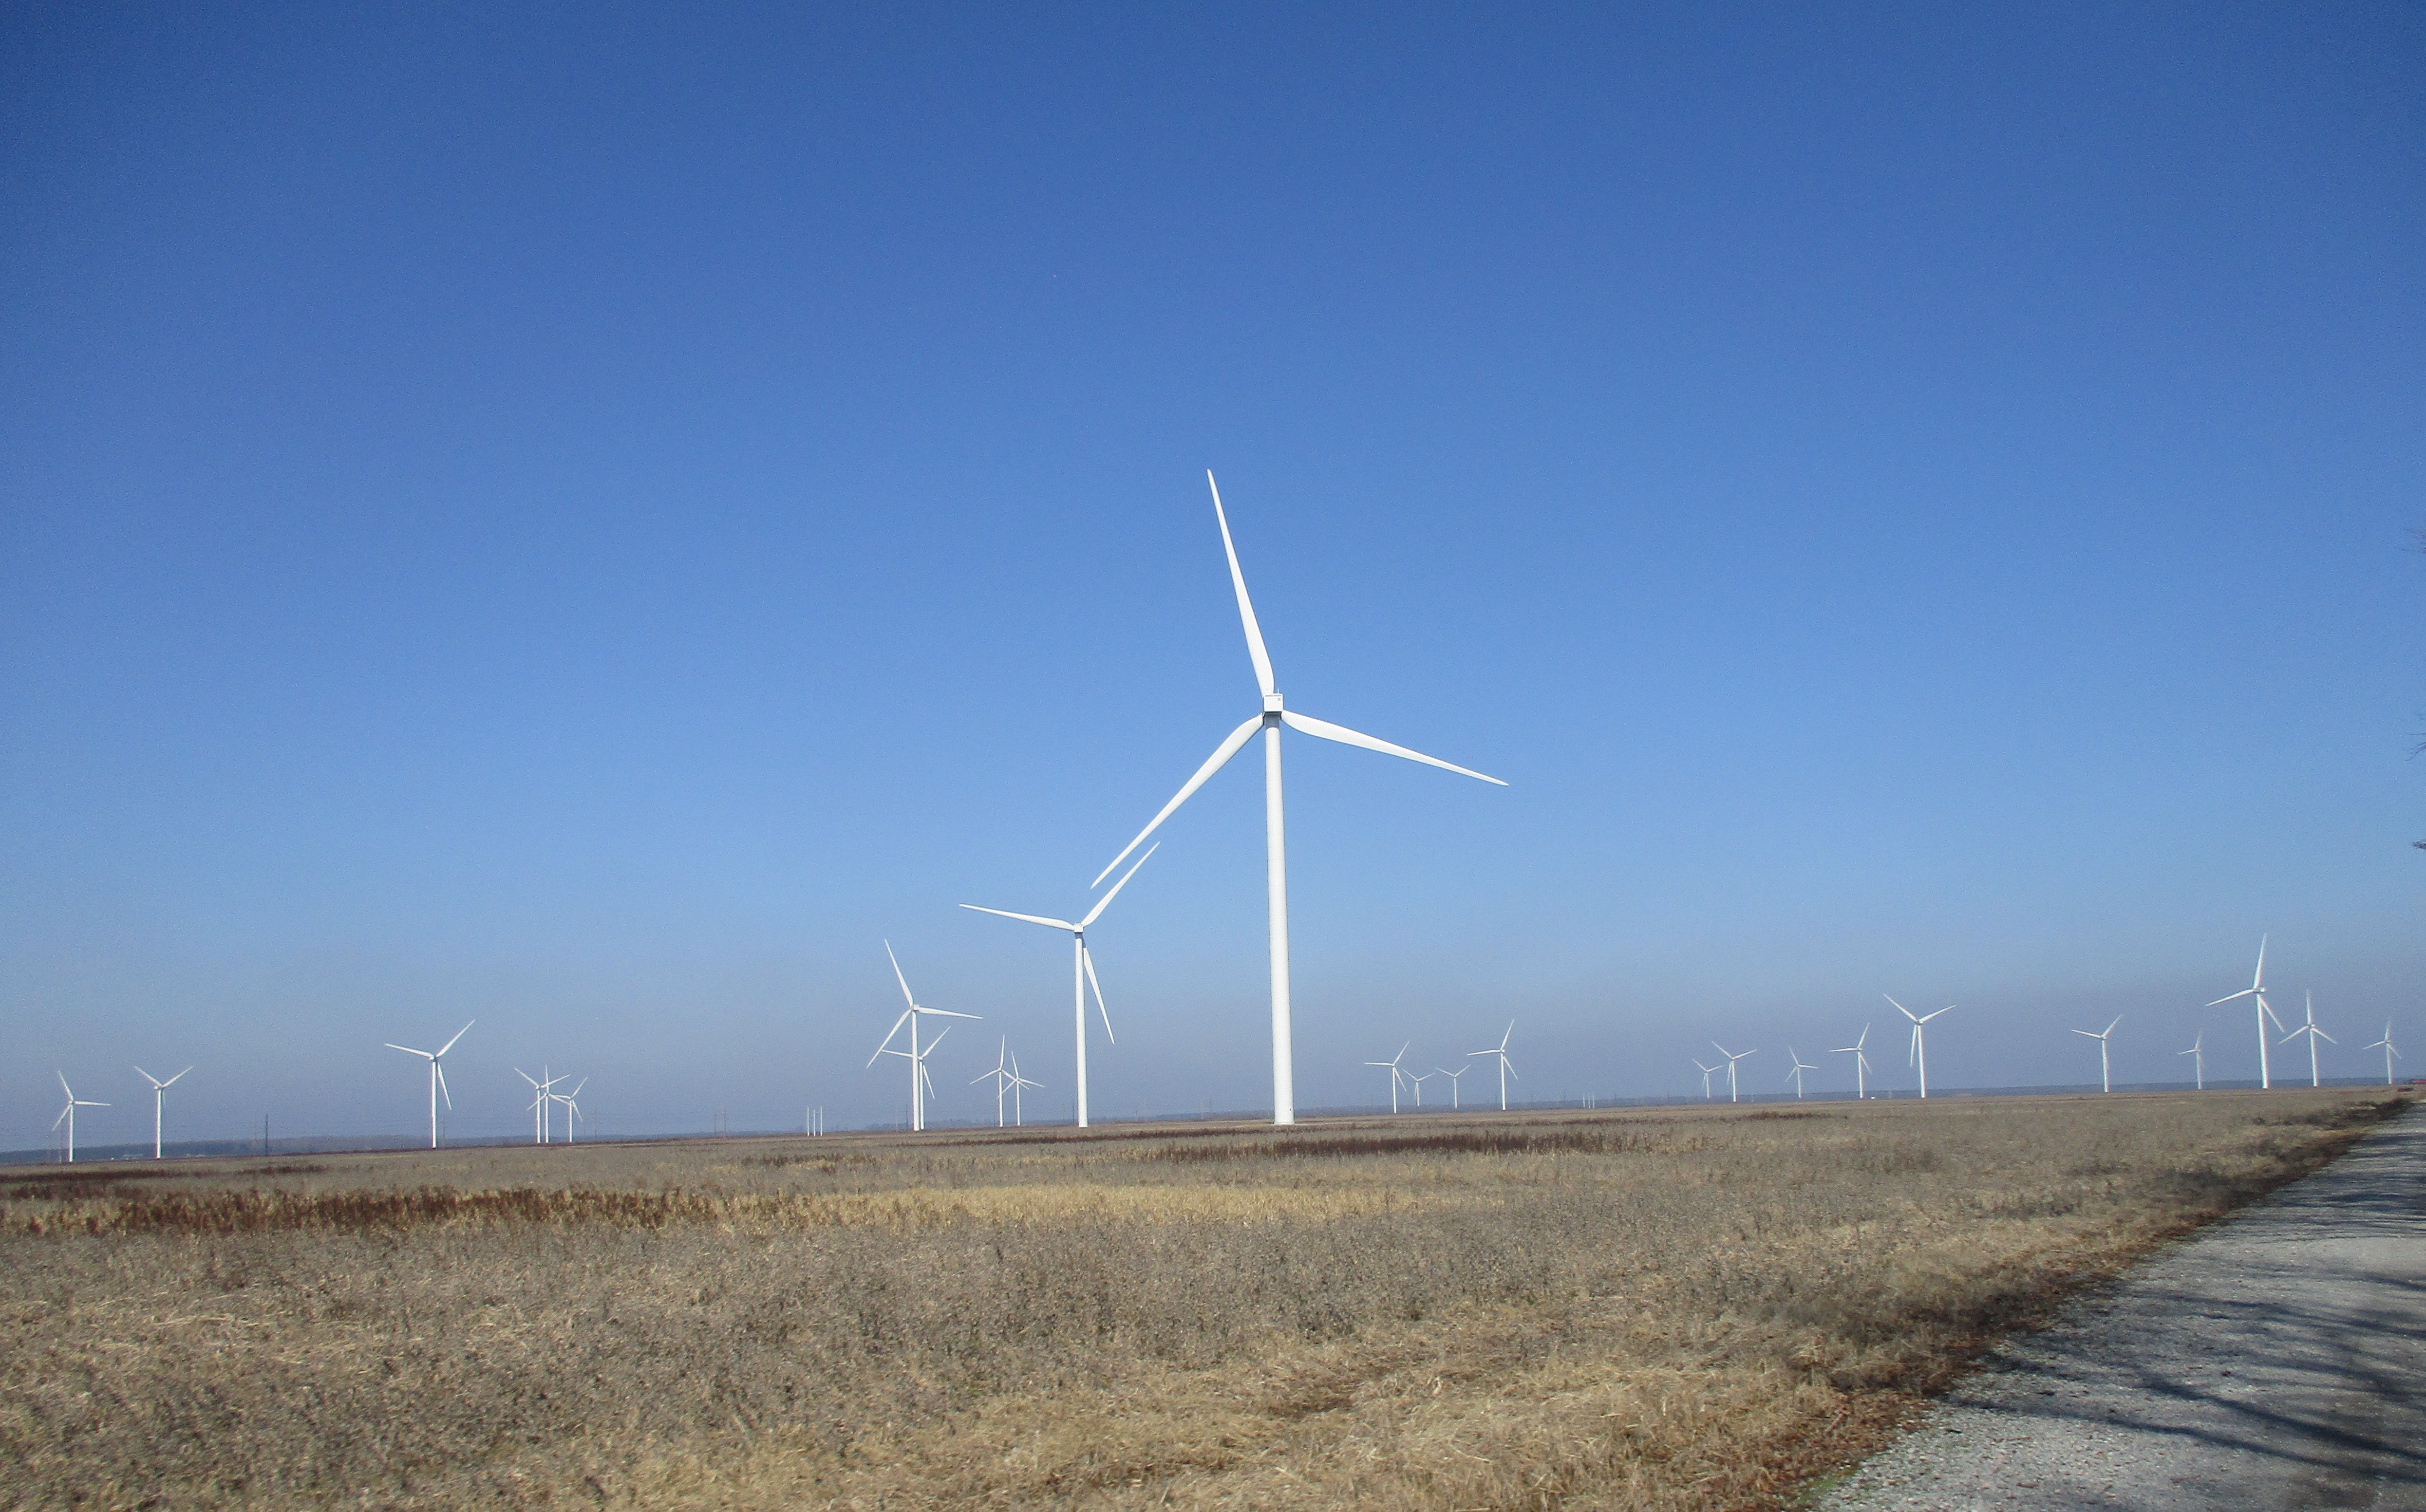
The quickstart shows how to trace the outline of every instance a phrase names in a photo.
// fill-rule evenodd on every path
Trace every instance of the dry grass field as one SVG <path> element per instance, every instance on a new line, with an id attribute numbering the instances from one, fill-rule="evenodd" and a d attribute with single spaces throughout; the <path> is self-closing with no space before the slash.
<path id="1" fill-rule="evenodd" d="M 1005 1507 L 1670 1508 L 1771 1506 L 1866 1450 L 1988 1339 L 2180 1231 L 2332 1157 L 2394 1106 L 2393 1094 L 2300 1090 L 1379 1119 L 1277 1130 L 1231 1126 L 509 1149 L 0 1172 L 0 1502 L 27 1507 Z"/>

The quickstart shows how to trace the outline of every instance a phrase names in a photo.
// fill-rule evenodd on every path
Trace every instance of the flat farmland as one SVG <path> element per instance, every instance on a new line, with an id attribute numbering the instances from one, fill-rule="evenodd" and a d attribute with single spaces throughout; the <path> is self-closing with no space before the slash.
<path id="1" fill-rule="evenodd" d="M 2164 1241 L 2334 1157 L 2402 1102 L 2392 1093 L 2328 1090 L 1796 1104 L 1323 1121 L 1290 1129 L 1208 1124 L 457 1150 L 0 1171 L 0 1502 L 31 1507 L 981 1507 L 1690 1508 L 1773 1506 L 1876 1444 L 1986 1343 Z"/>

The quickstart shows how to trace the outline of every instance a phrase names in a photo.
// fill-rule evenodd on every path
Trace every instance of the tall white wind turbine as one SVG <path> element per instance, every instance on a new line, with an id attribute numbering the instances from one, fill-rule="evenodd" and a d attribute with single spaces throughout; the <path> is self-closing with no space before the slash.
<path id="1" fill-rule="evenodd" d="M 445 1098 L 447 1108 L 451 1112 L 451 1094 L 447 1092 L 441 1064 L 442 1058 L 464 1035 L 476 1021 L 467 1021 L 466 1024 L 437 1052 L 428 1052 L 389 1042 L 384 1047 L 421 1056 L 429 1063 L 430 1081 L 429 1111 L 430 1126 L 430 1148 L 439 1148 L 438 1113 L 441 1097 Z"/>
<path id="2" fill-rule="evenodd" d="M 1042 1089 L 1042 1084 L 1026 1078 L 1021 1075 L 1015 1053 L 1011 1055 L 1011 1083 L 1014 1127 L 1024 1127 L 1024 1110 L 1023 1092 L 1027 1089 Z"/>
<path id="3" fill-rule="evenodd" d="M 1082 1128 L 1089 1126 L 1087 1064 L 1087 1036 L 1084 1007 L 1088 987 L 1092 985 L 1108 1042 L 1115 1042 L 1086 939 L 1086 932 L 1158 846 L 1158 842 L 1107 893 L 1078 923 L 963 904 L 964 909 L 1068 931 L 1074 940 L 1074 1003 L 1076 1051 L 1076 1124 Z"/>
<path id="4" fill-rule="evenodd" d="M 1865 1046 L 1869 1026 L 1867 1022 L 1854 1047 L 1840 1047 L 1829 1053 L 1854 1054 L 1856 1058 L 1857 1079 L 1857 1100 L 1867 1100 L 1866 1077 L 1870 1066 L 1867 1059 Z"/>
<path id="5" fill-rule="evenodd" d="M 2193 1047 L 2176 1054 L 2193 1057 L 2196 1082 L 2196 1089 L 2204 1091 L 2204 1063 L 2203 1045 L 2204 1032 L 2202 1028 L 2194 1038 Z"/>
<path id="6" fill-rule="evenodd" d="M 75 1099 L 61 1071 L 57 1074 L 66 1101 L 62 1112 L 51 1127 L 56 1132 L 63 1121 L 66 1127 L 66 1163 L 74 1163 L 74 1112 L 78 1106 L 112 1106 L 108 1102 Z"/>
<path id="7" fill-rule="evenodd" d="M 1804 1072 L 1819 1070 L 1816 1066 L 1809 1065 L 1800 1062 L 1798 1053 L 1789 1044 L 1789 1055 L 1792 1065 L 1789 1074 L 1795 1087 L 1795 1094 L 1798 1101 L 1803 1098 L 1803 1077 Z"/>
<path id="8" fill-rule="evenodd" d="M 575 1135 L 574 1131 L 576 1119 L 581 1116 L 577 1102 L 578 1093 L 586 1086 L 587 1080 L 586 1076 L 567 1094 L 550 1094 L 552 1101 L 563 1106 L 568 1143 L 574 1142 Z"/>
<path id="9" fill-rule="evenodd" d="M 2093 1033 L 2076 1029 L 2070 1032 L 2097 1040 L 2100 1046 L 2101 1074 L 2101 1091 L 2111 1093 L 2111 1075 L 2109 1058 L 2109 1047 L 2110 1037 L 2115 1026 L 2119 1024 L 2120 1015 L 2110 1023 L 2106 1031 Z"/>
<path id="10" fill-rule="evenodd" d="M 1756 1050 L 1739 1054 L 1730 1052 L 1714 1040 L 1713 1044 L 1726 1060 L 1726 1069 L 1729 1079 L 1730 1102 L 1738 1102 L 1738 1085 L 1737 1063 L 1741 1059 L 1758 1054 Z"/>
<path id="11" fill-rule="evenodd" d="M 2271 1019 L 2278 1031 L 2286 1027 L 2272 1012 L 2265 995 L 2263 981 L 2263 971 L 2268 937 L 2262 936 L 2252 987 L 2210 1003 L 2208 1006 L 2212 1007 L 2245 997 L 2254 998 L 2256 1005 L 2256 1024 L 2260 1056 L 2261 1088 L 2271 1088 L 2271 1067 L 2267 1023 Z"/>
<path id="12" fill-rule="evenodd" d="M 2390 1037 L 2390 1025 L 2388 1018 L 2385 1024 L 2383 1038 L 2363 1048 L 2385 1050 L 2386 1085 L 2391 1086 L 2395 1082 L 2393 1063 L 2398 1056 L 2398 1052 Z"/>
<path id="13" fill-rule="evenodd" d="M 1695 1057 L 1691 1061 L 1701 1072 L 1704 1080 L 1704 1095 L 1706 1101 L 1710 1101 L 1713 1096 L 1711 1079 L 1722 1067 L 1704 1065 Z"/>
<path id="14" fill-rule="evenodd" d="M 543 1065 L 542 1079 L 535 1079 L 514 1067 L 516 1074 L 532 1086 L 535 1095 L 532 1109 L 534 1116 L 534 1144 L 550 1143 L 551 1125 L 549 1116 L 553 1100 L 552 1087 L 564 1078 L 551 1077 Z"/>
<path id="15" fill-rule="evenodd" d="M 1363 1063 L 1369 1067 L 1386 1068 L 1390 1073 L 1391 1110 L 1394 1115 L 1399 1112 L 1399 1095 L 1401 1080 L 1405 1076 L 1399 1065 L 1411 1042 L 1402 1045 L 1401 1050 L 1388 1061 L 1370 1061 Z"/>
<path id="16" fill-rule="evenodd" d="M 192 1070 L 190 1066 L 164 1081 L 154 1077 L 140 1067 L 136 1065 L 135 1070 L 152 1086 L 155 1095 L 155 1122 L 154 1161 L 162 1158 L 163 1106 L 166 1088 Z"/>
<path id="17" fill-rule="evenodd" d="M 2319 1039 L 2337 1043 L 2316 1024 L 2313 1015 L 2313 991 L 2305 993 L 2306 1005 L 2305 1019 L 2303 1025 L 2291 1030 L 2281 1042 L 2286 1043 L 2304 1036 L 2307 1037 L 2311 1060 L 2312 1087 L 2321 1086 L 2317 1043 Z"/>
<path id="18" fill-rule="evenodd" d="M 1262 710 L 1234 731 L 1162 810 L 1095 880 L 1096 886 L 1202 785 L 1244 748 L 1259 729 L 1264 733 L 1269 919 L 1275 1124 L 1295 1122 L 1288 955 L 1286 852 L 1280 731 L 1284 724 L 1302 733 L 1418 762 L 1505 787 L 1503 780 L 1339 726 L 1285 709 L 1211 474 L 1208 478 L 1249 652 L 1262 698 Z"/>
<path id="19" fill-rule="evenodd" d="M 1925 1015 L 1917 1016 L 1891 996 L 1882 994 L 1912 1022 L 1913 1027 L 1907 1062 L 1916 1066 L 1918 1073 L 1918 1096 L 1924 1100 L 1928 1095 L 1927 1089 L 1924 1027 L 1927 1022 L 1953 1008 L 1951 1005 Z"/>
<path id="20" fill-rule="evenodd" d="M 1447 1078 L 1451 1082 L 1453 1112 L 1462 1106 L 1460 1100 L 1460 1078 L 1469 1070 L 1471 1066 L 1461 1066 L 1456 1071 L 1450 1071 L 1443 1068 L 1436 1068 L 1434 1072 Z"/>
<path id="21" fill-rule="evenodd" d="M 1513 1021 L 1511 1021 L 1498 1046 L 1491 1049 L 1467 1052 L 1470 1056 L 1496 1056 L 1499 1073 L 1499 1099 L 1501 1111 L 1507 1111 L 1507 1081 L 1516 1074 L 1506 1050 L 1512 1034 Z"/>
<path id="22" fill-rule="evenodd" d="M 926 1113 L 926 1093 L 930 1081 L 924 1063 L 948 1029 L 946 1025 L 922 1051 L 919 1040 L 918 1019 L 929 1016 L 978 1021 L 982 1016 L 930 1008 L 916 1004 L 887 941 L 884 944 L 908 1006 L 890 1030 L 867 1064 L 871 1068 L 883 1054 L 902 1055 L 911 1062 L 912 1113 L 913 1132 L 924 1131 Z M 906 1023 L 910 1030 L 910 1050 L 892 1049 L 893 1040 Z"/>

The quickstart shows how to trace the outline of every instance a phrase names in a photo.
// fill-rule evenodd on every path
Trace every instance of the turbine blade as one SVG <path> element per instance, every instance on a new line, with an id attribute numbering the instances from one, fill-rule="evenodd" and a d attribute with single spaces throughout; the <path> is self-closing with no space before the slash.
<path id="1" fill-rule="evenodd" d="M 1079 926 L 1061 920 L 962 904 L 963 909 L 1000 916 L 1075 932 Z"/>
<path id="2" fill-rule="evenodd" d="M 1208 469 L 1207 478 L 1213 500 L 1249 651 L 1261 693 L 1269 697 L 1275 691 L 1274 676 L 1265 644 L 1252 604 L 1212 473 Z"/>
<path id="3" fill-rule="evenodd" d="M 412 1047 L 408 1047 L 385 1041 L 385 1048 L 396 1049 L 405 1053 L 416 1054 L 426 1059 L 434 1058 L 430 1053 L 421 1051 Z"/>
<path id="4" fill-rule="evenodd" d="M 1102 913 L 1118 893 L 1145 862 L 1158 846 L 1158 842 L 1149 849 L 1094 906 L 1085 916 L 1077 926 L 1080 930 L 1092 925 Z"/>
<path id="5" fill-rule="evenodd" d="M 923 1015 L 956 1018 L 960 1019 L 978 1020 L 983 1016 L 949 1010 L 940 1010 L 923 1006 L 919 1006 L 911 1011 Z"/>
<path id="6" fill-rule="evenodd" d="M 1156 816 L 1103 871 L 1089 886 L 1096 887 L 1208 779 L 1237 753 L 1263 723 L 1263 716 L 1259 714 L 1237 728 Z"/>
<path id="7" fill-rule="evenodd" d="M 898 1034 L 903 1022 L 908 1021 L 915 1009 L 911 1007 L 898 1018 L 883 1038 L 878 1050 L 866 1064 L 871 1068 L 881 1054 L 887 1053 L 894 1036 Z"/>
<path id="8" fill-rule="evenodd" d="M 1504 780 L 1326 721 L 1284 710 L 1281 716 L 1284 722 L 1303 733 L 1425 764 L 1497 785 L 1508 786 Z"/>
<path id="9" fill-rule="evenodd" d="M 517 1067 L 513 1069 L 514 1072 L 536 1089 L 541 1089 L 541 1083 Z"/>
<path id="10" fill-rule="evenodd" d="M 1087 978 L 1093 990 L 1108 1042 L 1116 1044 L 1108 1019 L 1108 1014 L 1092 959 L 1092 953 L 1081 941 L 1080 956 Z"/>
<path id="11" fill-rule="evenodd" d="M 1891 1005 L 1895 1006 L 1909 1019 L 1917 1023 L 1921 1021 L 1891 995 L 1883 994 Z"/>
<path id="12" fill-rule="evenodd" d="M 443 1065 L 436 1056 L 431 1056 L 431 1062 L 441 1096 L 447 1110 L 451 1112 L 451 1094 L 448 1089 L 443 1071 Z"/>
<path id="13" fill-rule="evenodd" d="M 449 1051 L 457 1041 L 461 1039 L 476 1021 L 467 1021 L 466 1024 L 458 1033 L 443 1045 L 439 1052 L 434 1053 L 434 1056 L 442 1056 Z"/>
<path id="14" fill-rule="evenodd" d="M 906 984 L 906 978 L 901 972 L 897 957 L 891 950 L 888 940 L 883 942 L 906 1002 L 915 1010 L 914 999 Z"/>
<path id="15" fill-rule="evenodd" d="M 193 1069 L 189 1066 L 176 1073 L 160 1085 L 163 1088 L 173 1084 Z"/>

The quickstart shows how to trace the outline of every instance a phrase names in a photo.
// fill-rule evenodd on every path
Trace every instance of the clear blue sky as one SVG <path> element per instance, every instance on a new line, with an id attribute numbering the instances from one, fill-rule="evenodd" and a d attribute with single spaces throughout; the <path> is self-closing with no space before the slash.
<path id="1" fill-rule="evenodd" d="M 2421 1052 L 2426 568 L 2407 534 L 2426 522 L 2426 25 L 2406 7 L 1273 8 L 8 8 L 0 13 L 0 1145 L 39 1145 L 62 1068 L 92 1098 L 83 1139 L 132 1138 L 145 1115 L 130 1064 L 200 1067 L 172 1097 L 173 1133 L 410 1131 L 420 1072 L 380 1041 L 429 1044 L 478 1018 L 453 1062 L 460 1133 L 520 1125 L 519 1063 L 587 1071 L 606 1133 L 891 1117 L 902 1077 L 860 1068 L 898 1005 L 879 941 L 890 937 L 928 1002 L 986 1015 L 938 1054 L 945 1115 L 976 1115 L 997 1032 L 1067 1106 L 1067 952 L 1052 936 L 954 905 L 1060 912 L 1255 700 L 1202 478 L 1217 471 L 1290 705 L 1506 777 L 1509 789 L 1294 738 L 1289 771 L 1301 1102 L 1368 1101 L 1390 1051 L 1449 1064 L 1512 1019 L 1527 1093 L 1683 1092 L 1707 1038 L 1757 1045 L 1755 1086 L 1875 1022 L 1883 1078 L 1909 1085 L 1883 994 L 1959 1010 L 1933 1028 L 1933 1081 L 1968 1086 L 2092 1078 L 2094 1048 L 2062 1032 L 2122 1013 L 2117 1076 L 2165 1078 L 2203 1021 L 2222 1076 L 2255 1073 L 2247 1023 L 2197 1005 L 2241 984 L 2266 930 L 2284 1004 L 2312 986 L 2342 1074 L 2389 1014 Z M 1268 1102 L 1259 780 L 1243 762 L 1194 800 L 1096 934 L 1121 1042 L 1093 1057 L 1101 1111 Z"/>

